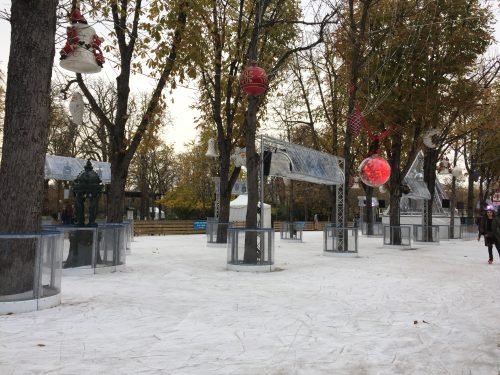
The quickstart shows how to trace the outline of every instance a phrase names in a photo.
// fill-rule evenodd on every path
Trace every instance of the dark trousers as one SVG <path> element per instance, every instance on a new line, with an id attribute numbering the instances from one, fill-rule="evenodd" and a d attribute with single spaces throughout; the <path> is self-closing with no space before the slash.
<path id="1" fill-rule="evenodd" d="M 485 245 L 487 246 L 489 255 L 489 260 L 493 260 L 493 246 L 494 244 L 500 256 L 500 246 L 499 244 L 493 236 L 493 238 L 489 237 L 485 237 Z"/>

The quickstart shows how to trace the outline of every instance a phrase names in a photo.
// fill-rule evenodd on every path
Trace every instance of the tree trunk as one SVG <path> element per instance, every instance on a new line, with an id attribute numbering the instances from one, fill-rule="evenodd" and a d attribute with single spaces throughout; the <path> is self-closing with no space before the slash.
<path id="1" fill-rule="evenodd" d="M 5 106 L 3 153 L 0 169 L 0 232 L 18 233 L 39 231 L 42 208 L 42 199 L 44 188 L 44 169 L 50 109 L 50 86 L 55 47 L 56 12 L 57 0 L 32 1 L 13 1 L 11 11 L 11 37 Z M 3 241 L 0 250 L 0 295 L 20 293 L 32 289 L 35 253 L 33 241 L 18 241 L 14 246 Z"/>
<path id="2" fill-rule="evenodd" d="M 246 218 L 246 228 L 257 229 L 257 207 L 259 199 L 259 156 L 256 151 L 255 141 L 256 135 L 256 117 L 258 105 L 258 98 L 253 96 L 249 96 L 248 100 L 249 102 L 246 117 L 246 156 L 247 178 L 248 200 Z M 256 263 L 259 251 L 257 247 L 257 239 L 256 232 L 247 232 L 245 238 L 244 263 Z"/>
<path id="3" fill-rule="evenodd" d="M 374 234 L 373 221 L 373 216 L 374 218 L 373 211 L 372 203 L 373 193 L 374 188 L 366 185 L 364 187 L 366 197 L 365 214 L 365 218 L 363 218 L 363 219 L 367 226 L 367 235 L 372 235 Z"/>
<path id="4" fill-rule="evenodd" d="M 140 182 L 141 195 L 140 212 L 141 216 L 141 220 L 150 220 L 150 212 L 149 208 L 150 206 L 150 202 L 149 185 L 146 178 L 146 167 L 143 165 L 141 166 L 142 170 L 140 176 L 141 181 Z"/>
<path id="5" fill-rule="evenodd" d="M 456 197 L 456 178 L 452 177 L 451 187 L 450 200 L 450 239 L 456 238 L 455 237 L 455 219 Z"/>
<path id="6" fill-rule="evenodd" d="M 455 238 L 455 219 L 456 197 L 456 179 L 453 175 L 452 178 L 451 184 L 450 203 L 450 237 L 451 239 Z M 458 157 L 458 145 L 455 145 L 454 149 L 454 153 L 453 164 L 455 167 L 457 165 Z"/>
<path id="7" fill-rule="evenodd" d="M 436 149 L 428 149 L 424 156 L 424 180 L 430 193 L 431 197 L 427 202 L 428 207 L 426 212 L 423 213 L 427 215 L 426 222 L 428 228 L 423 228 L 424 232 L 426 229 L 427 233 L 424 237 L 424 240 L 431 241 L 433 240 L 432 235 L 432 229 L 433 205 L 435 196 L 436 176 L 436 165 L 438 161 L 438 157 L 439 151 Z"/>
<path id="8" fill-rule="evenodd" d="M 42 214 L 42 215 L 47 216 L 45 215 L 50 215 L 50 207 L 49 190 L 50 192 L 49 185 L 49 180 L 45 178 L 44 183 L 43 201 Z"/>
<path id="9" fill-rule="evenodd" d="M 474 213 L 474 182 L 472 173 L 472 167 L 471 169 L 471 173 L 469 173 L 468 177 L 468 181 L 467 202 L 467 216 L 469 221 L 468 224 L 473 224 L 472 219 L 473 221 Z"/>
<path id="10" fill-rule="evenodd" d="M 128 168 L 128 164 L 115 162 L 111 164 L 111 184 L 109 185 L 108 204 L 108 222 L 113 223 L 123 223 L 125 195 L 125 186 Z"/>
<path id="11" fill-rule="evenodd" d="M 400 201 L 402 194 L 401 189 L 401 185 L 403 182 L 403 177 L 401 173 L 401 135 L 399 132 L 395 132 L 392 137 L 391 149 L 389 161 L 391 169 L 391 175 L 389 183 L 390 201 L 390 208 L 389 212 L 390 218 L 390 227 L 400 227 Z M 401 245 L 401 233 L 399 230 L 395 230 L 394 234 L 391 239 L 391 245 Z"/>
<path id="12" fill-rule="evenodd" d="M 216 243 L 227 243 L 227 232 L 228 226 L 225 224 L 229 222 L 230 212 L 230 202 L 232 186 L 229 180 L 230 158 L 229 149 L 226 142 L 223 142 L 223 147 L 221 148 L 219 141 L 219 160 L 220 170 L 219 174 L 220 180 L 220 192 L 219 221 L 220 225 L 217 226 L 217 234 Z"/>

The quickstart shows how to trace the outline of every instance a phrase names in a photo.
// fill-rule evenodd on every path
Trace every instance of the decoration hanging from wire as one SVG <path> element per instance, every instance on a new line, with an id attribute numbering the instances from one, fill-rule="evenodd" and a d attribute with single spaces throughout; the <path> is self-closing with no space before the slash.
<path id="1" fill-rule="evenodd" d="M 356 104 L 352 112 L 349 117 L 348 124 L 348 130 L 350 134 L 351 134 L 353 138 L 357 137 L 360 134 L 361 130 L 362 114 L 360 109 L 358 105 Z"/>
<path id="2" fill-rule="evenodd" d="M 230 158 L 234 161 L 235 167 L 247 166 L 246 165 L 246 148 L 235 147 L 233 153 Z"/>
<path id="3" fill-rule="evenodd" d="M 365 184 L 372 187 L 378 187 L 384 184 L 388 181 L 390 177 L 391 169 L 389 163 L 383 158 L 376 155 L 372 155 L 364 160 L 359 166 L 359 170 L 361 181 Z"/>
<path id="4" fill-rule="evenodd" d="M 440 175 L 444 175 L 452 173 L 452 169 L 451 164 L 447 156 L 443 158 L 441 158 L 438 164 L 436 169 Z"/>
<path id="5" fill-rule="evenodd" d="M 71 99 L 69 105 L 69 109 L 72 119 L 73 123 L 74 123 L 79 126 L 83 124 L 84 104 L 82 94 L 78 92 L 76 92 L 72 94 Z"/>
<path id="6" fill-rule="evenodd" d="M 60 66 L 65 69 L 77 73 L 96 73 L 100 72 L 105 61 L 102 51 L 100 47 L 104 39 L 98 36 L 94 28 L 88 25 L 87 21 L 81 12 L 78 0 L 75 7 L 72 11 L 69 18 L 70 24 L 67 28 L 66 32 L 67 36 L 67 40 L 64 47 L 60 50 Z"/>
<path id="7" fill-rule="evenodd" d="M 208 141 L 207 151 L 205 155 L 207 157 L 217 158 L 219 156 L 215 144 L 215 139 L 211 138 Z"/>
<path id="8" fill-rule="evenodd" d="M 250 65 L 244 68 L 241 74 L 239 79 L 240 85 L 243 91 L 249 95 L 253 96 L 257 96 L 263 93 L 267 90 L 268 84 L 268 78 L 266 72 L 263 68 L 258 67 L 255 63 L 251 63 Z"/>
<path id="9" fill-rule="evenodd" d="M 356 131 L 355 121 L 358 117 L 363 124 L 371 141 L 368 154 L 367 155 L 358 168 L 360 180 L 365 184 L 372 187 L 378 187 L 385 184 L 389 180 L 391 172 L 391 168 L 388 161 L 378 155 L 380 152 L 380 147 L 382 140 L 391 134 L 396 129 L 393 125 L 378 135 L 372 132 L 368 123 L 364 116 L 362 114 L 358 104 L 356 103 L 351 115 L 350 121 L 353 125 L 349 127 L 349 131 L 354 135 Z M 351 89 L 351 91 L 356 89 L 354 85 Z M 352 114 L 356 113 L 353 118 Z"/>
<path id="10" fill-rule="evenodd" d="M 360 182 L 360 177 L 358 176 L 353 176 L 352 179 L 351 188 L 354 189 L 360 189 L 359 180 Z"/>
<path id="11" fill-rule="evenodd" d="M 452 173 L 451 171 L 453 177 L 458 178 L 462 177 L 463 173 L 463 169 L 458 166 L 456 166 L 452 169 Z"/>
<path id="12" fill-rule="evenodd" d="M 429 129 L 424 133 L 423 137 L 423 141 L 424 145 L 431 149 L 434 149 L 438 147 L 439 137 L 439 131 L 435 129 Z"/>

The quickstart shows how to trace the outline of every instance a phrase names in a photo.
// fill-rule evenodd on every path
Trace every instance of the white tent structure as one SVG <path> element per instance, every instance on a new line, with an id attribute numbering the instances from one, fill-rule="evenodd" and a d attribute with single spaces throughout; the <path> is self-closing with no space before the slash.
<path id="1" fill-rule="evenodd" d="M 45 179 L 51 179 L 71 181 L 75 180 L 81 172 L 83 172 L 87 160 L 69 157 L 47 154 L 45 161 Z M 111 184 L 111 166 L 109 162 L 91 161 L 94 170 L 99 176 L 104 184 Z"/>
<path id="2" fill-rule="evenodd" d="M 248 194 L 241 194 L 237 198 L 230 202 L 230 211 L 229 222 L 240 222 L 246 220 L 246 216 L 248 201 Z M 264 203 L 264 215 L 263 228 L 271 228 L 271 205 Z"/>

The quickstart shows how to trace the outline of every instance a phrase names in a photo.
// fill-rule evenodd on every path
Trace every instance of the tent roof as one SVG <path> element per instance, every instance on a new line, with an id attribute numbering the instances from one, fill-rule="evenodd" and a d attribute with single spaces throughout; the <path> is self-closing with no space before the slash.
<path id="1" fill-rule="evenodd" d="M 427 200 L 431 199 L 431 195 L 428 189 L 426 184 L 423 180 L 423 160 L 424 156 L 422 151 L 419 151 L 416 156 L 413 162 L 404 179 L 404 183 L 406 183 L 410 189 L 410 193 L 404 195 L 405 197 L 416 200 Z"/>
<path id="2" fill-rule="evenodd" d="M 248 203 L 248 195 L 246 194 L 241 194 L 235 199 L 230 202 L 230 207 L 233 208 L 240 208 L 247 207 Z M 264 207 L 270 207 L 270 205 L 265 203 L 264 202 Z M 260 207 L 260 203 L 259 201 L 259 205 Z"/>
<path id="3" fill-rule="evenodd" d="M 416 200 L 427 200 L 431 199 L 431 195 L 424 181 L 415 178 L 409 177 L 404 177 L 404 181 L 410 189 L 410 193 L 406 194 L 405 197 Z"/>
<path id="4" fill-rule="evenodd" d="M 45 179 L 51 179 L 71 181 L 75 180 L 82 171 L 84 171 L 84 167 L 87 161 L 83 159 L 46 154 L 45 163 Z M 111 184 L 111 168 L 109 162 L 91 161 L 94 171 L 99 174 L 103 184 Z"/>
<path id="5" fill-rule="evenodd" d="M 338 157 L 302 146 L 284 141 L 264 136 L 262 140 L 264 144 L 264 150 L 271 152 L 270 176 L 275 176 L 326 185 L 339 185 L 344 183 L 344 174 L 338 163 Z"/>

